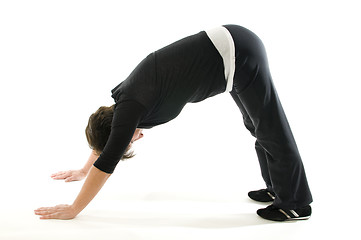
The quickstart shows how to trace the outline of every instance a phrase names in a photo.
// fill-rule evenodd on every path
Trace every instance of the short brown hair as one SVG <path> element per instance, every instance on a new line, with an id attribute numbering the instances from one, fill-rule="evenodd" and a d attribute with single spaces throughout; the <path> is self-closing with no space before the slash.
<path id="1" fill-rule="evenodd" d="M 90 148 L 94 150 L 98 155 L 102 152 L 106 144 L 110 134 L 114 111 L 114 105 L 109 107 L 103 106 L 101 107 L 94 113 L 89 117 L 88 124 L 85 130 L 86 137 Z M 123 156 L 122 155 L 122 160 L 132 158 L 134 155 L 133 151 L 130 150 L 131 146 L 129 144 Z"/>

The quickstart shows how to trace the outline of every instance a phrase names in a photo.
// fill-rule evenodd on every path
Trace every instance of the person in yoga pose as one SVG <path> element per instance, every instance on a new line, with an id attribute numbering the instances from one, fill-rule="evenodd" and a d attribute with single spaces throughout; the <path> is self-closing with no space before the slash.
<path id="1" fill-rule="evenodd" d="M 92 152 L 87 162 L 82 170 L 60 172 L 51 176 L 55 179 L 63 179 L 68 182 L 87 178 L 80 192 L 73 204 L 39 208 L 34 212 L 43 219 L 71 219 L 77 216 L 97 194 L 114 170 L 121 159 L 132 157 L 131 144 L 143 137 L 142 129 L 148 129 L 168 122 L 176 117 L 187 103 L 195 103 L 224 92 L 229 92 L 242 114 L 244 125 L 256 139 L 255 147 L 261 169 L 262 176 L 266 185 L 264 189 L 248 192 L 249 197 L 259 202 L 271 202 L 270 206 L 258 210 L 257 214 L 265 219 L 277 221 L 308 219 L 311 215 L 311 206 L 312 198 L 301 158 L 295 140 L 273 83 L 264 46 L 260 39 L 252 31 L 237 25 L 225 25 L 207 31 L 203 31 L 180 40 L 148 55 L 131 73 L 127 78 L 112 90 L 112 96 L 116 102 L 113 106 L 100 108 L 90 116 L 86 131 L 86 136 Z"/>

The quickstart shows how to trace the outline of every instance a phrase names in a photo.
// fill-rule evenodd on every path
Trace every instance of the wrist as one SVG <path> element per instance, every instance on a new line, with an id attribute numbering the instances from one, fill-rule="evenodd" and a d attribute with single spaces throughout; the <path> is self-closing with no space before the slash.
<path id="1" fill-rule="evenodd" d="M 80 172 L 84 177 L 88 174 L 89 170 L 90 169 L 84 168 L 83 168 L 79 170 Z"/>
<path id="2" fill-rule="evenodd" d="M 70 204 L 70 208 L 73 216 L 75 217 L 83 210 L 77 206 L 73 203 L 71 206 Z"/>

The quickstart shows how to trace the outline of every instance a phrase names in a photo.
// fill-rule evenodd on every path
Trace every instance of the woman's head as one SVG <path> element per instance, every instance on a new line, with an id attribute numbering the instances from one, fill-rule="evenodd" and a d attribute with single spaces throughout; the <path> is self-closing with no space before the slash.
<path id="1" fill-rule="evenodd" d="M 92 114 L 89 118 L 88 124 L 85 130 L 87 140 L 90 147 L 92 149 L 98 154 L 102 152 L 106 144 L 110 134 L 114 111 L 114 105 L 109 107 L 101 106 L 96 112 Z M 131 143 L 127 148 L 124 155 L 123 155 L 122 159 L 128 159 L 133 157 L 134 155 L 132 151 L 130 151 Z"/>

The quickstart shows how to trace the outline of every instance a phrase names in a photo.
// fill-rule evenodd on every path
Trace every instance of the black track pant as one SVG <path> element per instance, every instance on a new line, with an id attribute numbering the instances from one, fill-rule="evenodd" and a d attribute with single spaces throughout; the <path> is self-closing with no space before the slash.
<path id="1" fill-rule="evenodd" d="M 276 198 L 273 204 L 274 206 L 285 209 L 294 209 L 308 205 L 312 202 L 312 198 L 307 181 L 302 161 L 287 119 L 282 107 L 272 80 L 268 65 L 266 53 L 263 45 L 260 39 L 254 34 L 248 30 L 239 26 L 231 25 L 224 26 L 229 30 L 235 42 L 236 56 L 236 68 L 233 85 L 232 96 L 243 115 L 243 120 L 246 127 L 256 139 L 255 146 L 261 169 L 261 172 L 268 189 L 276 193 Z"/>

